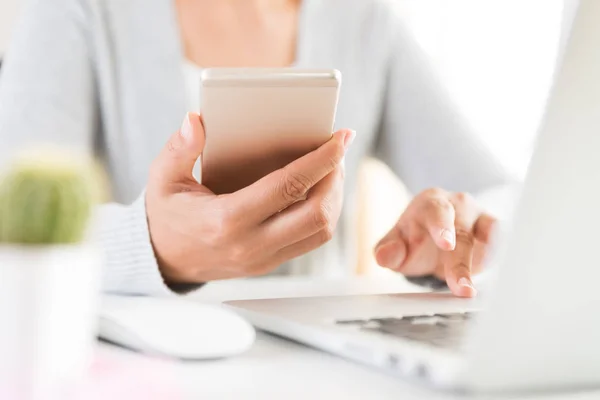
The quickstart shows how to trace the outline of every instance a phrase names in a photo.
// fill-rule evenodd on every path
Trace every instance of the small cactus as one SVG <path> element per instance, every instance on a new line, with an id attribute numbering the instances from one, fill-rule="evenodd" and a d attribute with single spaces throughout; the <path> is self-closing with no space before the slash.
<path id="1" fill-rule="evenodd" d="M 16 162 L 6 176 L 0 179 L 0 243 L 31 245 L 75 244 L 84 240 L 93 209 L 98 197 L 98 184 L 94 166 L 68 154 L 53 152 L 45 152 L 38 155 L 24 156 Z"/>

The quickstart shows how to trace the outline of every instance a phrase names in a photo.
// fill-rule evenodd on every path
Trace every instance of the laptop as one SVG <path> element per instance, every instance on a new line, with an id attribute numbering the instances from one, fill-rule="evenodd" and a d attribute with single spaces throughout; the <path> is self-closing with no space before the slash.
<path id="1" fill-rule="evenodd" d="M 464 393 L 567 390 L 600 386 L 600 0 L 581 0 L 562 59 L 559 64 L 536 146 L 508 234 L 501 234 L 490 263 L 496 266 L 491 287 L 473 299 L 456 298 L 446 292 L 235 301 L 226 303 L 260 329 L 377 368 L 390 374 L 441 389 Z"/>

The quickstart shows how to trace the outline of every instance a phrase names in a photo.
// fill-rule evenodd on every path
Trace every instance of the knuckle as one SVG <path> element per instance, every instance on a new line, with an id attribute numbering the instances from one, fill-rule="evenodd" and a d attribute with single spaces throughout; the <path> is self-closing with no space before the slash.
<path id="1" fill-rule="evenodd" d="M 452 206 L 450 202 L 445 199 L 441 197 L 429 197 L 426 202 L 425 207 L 428 211 L 437 213 L 440 212 L 448 212 L 452 210 Z"/>
<path id="2" fill-rule="evenodd" d="M 224 235 L 222 231 L 212 224 L 210 229 L 206 229 L 203 233 L 203 242 L 207 244 L 210 248 L 218 248 L 222 246 L 226 240 Z"/>
<path id="3" fill-rule="evenodd" d="M 330 172 L 335 170 L 338 166 L 342 158 L 338 159 L 335 155 L 336 154 L 329 154 L 331 155 L 324 156 L 324 158 L 321 164 L 324 168 L 326 170 Z"/>
<path id="4" fill-rule="evenodd" d="M 473 198 L 472 197 L 469 193 L 463 192 L 458 192 L 453 195 L 453 198 L 455 202 L 462 205 L 469 204 L 473 202 Z"/>
<path id="5" fill-rule="evenodd" d="M 345 149 L 343 144 L 344 143 L 340 142 L 334 148 L 329 160 L 330 164 L 330 166 L 332 169 L 336 167 L 341 162 L 344 157 L 345 153 Z"/>
<path id="6" fill-rule="evenodd" d="M 323 243 L 327 243 L 327 242 L 331 241 L 335 233 L 336 226 L 335 222 L 332 217 L 332 213 L 330 205 L 327 203 L 323 203 L 320 207 L 322 211 L 321 211 L 325 218 L 324 219 L 325 222 L 321 228 L 321 232 Z"/>
<path id="7" fill-rule="evenodd" d="M 465 276 L 470 274 L 470 268 L 466 263 L 462 262 L 455 263 L 452 267 L 453 272 L 458 276 Z"/>
<path id="8" fill-rule="evenodd" d="M 177 156 L 178 152 L 178 147 L 174 140 L 172 139 L 170 139 L 167 143 L 166 147 L 169 154 L 173 156 Z"/>
<path id="9" fill-rule="evenodd" d="M 461 229 L 457 229 L 456 232 L 456 242 L 470 247 L 474 246 L 475 242 L 475 240 L 474 236 L 471 232 Z"/>
<path id="10" fill-rule="evenodd" d="M 244 244 L 236 244 L 230 246 L 228 250 L 228 257 L 231 262 L 235 264 L 244 263 L 249 261 L 250 257 L 250 251 L 249 247 Z"/>
<path id="11" fill-rule="evenodd" d="M 330 170 L 334 170 L 335 169 L 339 166 L 342 161 L 343 157 L 343 152 L 337 151 L 335 154 L 328 159 L 328 164 L 327 164 Z"/>
<path id="12" fill-rule="evenodd" d="M 446 196 L 446 192 L 442 189 L 433 187 L 435 188 L 431 188 L 424 190 L 421 194 L 421 196 L 428 198 L 442 198 Z"/>
<path id="13" fill-rule="evenodd" d="M 313 213 L 313 220 L 316 227 L 320 230 L 326 229 L 330 223 L 330 208 L 326 202 L 321 202 L 314 208 Z"/>
<path id="14" fill-rule="evenodd" d="M 300 173 L 287 171 L 285 175 L 284 180 L 282 186 L 282 193 L 285 199 L 285 200 L 292 201 L 296 200 L 305 196 L 312 186 L 312 182 L 310 178 Z"/>
<path id="15" fill-rule="evenodd" d="M 222 209 L 215 212 L 209 223 L 207 225 L 208 229 L 208 233 L 205 237 L 207 238 L 211 245 L 216 247 L 224 245 L 231 241 L 235 234 L 235 222 L 232 217 L 230 212 L 225 209 Z"/>
<path id="16" fill-rule="evenodd" d="M 336 229 L 330 224 L 321 230 L 320 234 L 321 244 L 324 244 L 330 242 L 333 238 L 335 230 Z"/>

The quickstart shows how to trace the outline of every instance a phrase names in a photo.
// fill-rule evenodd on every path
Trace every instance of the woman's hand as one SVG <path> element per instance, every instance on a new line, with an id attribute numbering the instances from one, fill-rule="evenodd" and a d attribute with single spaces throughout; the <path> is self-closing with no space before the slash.
<path id="1" fill-rule="evenodd" d="M 446 281 L 451 291 L 456 295 L 462 297 L 472 297 L 477 295 L 470 276 L 480 271 L 495 219 L 480 210 L 470 195 L 462 193 L 449 193 L 439 189 L 429 189 L 416 196 L 392 230 L 376 245 L 375 254 L 378 264 L 411 277 L 434 275 L 438 278 Z"/>
<path id="2" fill-rule="evenodd" d="M 343 196 L 343 157 L 354 136 L 354 132 L 346 130 L 336 132 L 332 139 L 318 149 L 283 168 L 274 172 L 250 186 L 232 194 L 216 195 L 207 188 L 197 183 L 192 174 L 194 164 L 204 147 L 204 131 L 201 119 L 197 114 L 188 114 L 180 131 L 173 135 L 168 144 L 152 165 L 146 197 L 146 206 L 151 239 L 165 281 L 170 284 L 185 284 L 264 274 L 285 262 L 319 247 L 331 239 L 341 212 Z"/>

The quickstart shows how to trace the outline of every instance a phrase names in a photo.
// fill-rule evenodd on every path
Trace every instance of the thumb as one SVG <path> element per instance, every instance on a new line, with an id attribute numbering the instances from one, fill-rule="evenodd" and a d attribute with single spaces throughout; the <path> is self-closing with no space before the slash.
<path id="1" fill-rule="evenodd" d="M 395 226 L 387 233 L 385 237 L 381 239 L 375 248 L 375 257 L 376 261 L 380 266 L 394 270 L 400 270 L 407 256 L 407 247 L 401 234 L 399 228 Z"/>
<path id="2" fill-rule="evenodd" d="M 202 120 L 200 115 L 193 113 L 188 113 L 185 118 L 179 131 L 172 135 L 168 142 L 154 162 L 152 169 L 152 178 L 162 184 L 183 183 L 187 183 L 195 180 L 193 176 L 193 169 L 198 157 L 202 154 L 205 144 L 205 133 Z"/>

